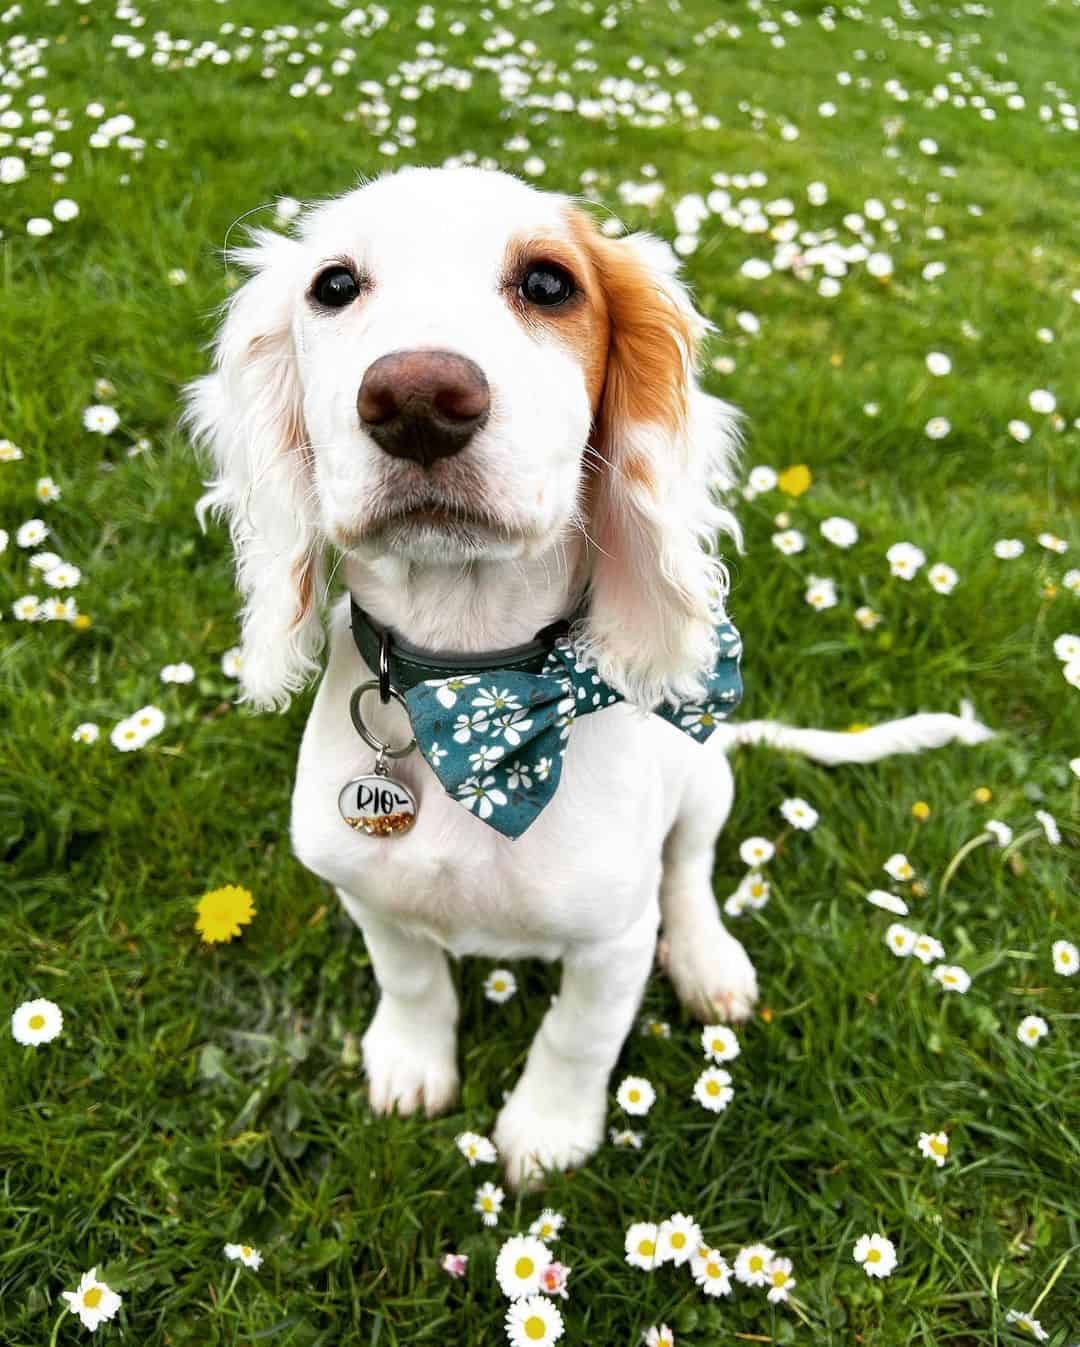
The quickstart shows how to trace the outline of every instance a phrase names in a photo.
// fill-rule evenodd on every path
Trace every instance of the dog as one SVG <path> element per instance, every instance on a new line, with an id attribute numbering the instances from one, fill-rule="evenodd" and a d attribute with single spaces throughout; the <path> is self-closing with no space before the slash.
<path id="1" fill-rule="evenodd" d="M 233 256 L 251 275 L 228 303 L 211 371 L 187 389 L 187 424 L 216 467 L 199 507 L 229 520 L 242 597 L 242 698 L 257 708 L 281 708 L 318 673 L 328 625 L 326 666 L 302 739 L 292 800 L 291 839 L 298 860 L 332 886 L 363 933 L 381 995 L 361 1048 L 374 1112 L 437 1115 L 455 1102 L 457 1002 L 447 955 L 562 960 L 562 986 L 533 1039 L 524 1070 L 499 1113 L 494 1138 L 512 1185 L 584 1163 L 603 1139 L 609 1076 L 636 1015 L 663 926 L 663 963 L 683 1004 L 705 1021 L 745 1019 L 758 998 L 755 971 L 742 945 L 724 928 L 712 887 L 714 848 L 734 795 L 727 753 L 737 742 L 769 741 L 833 761 L 857 761 L 986 734 L 970 717 L 918 716 L 859 735 L 829 734 L 707 718 L 715 732 L 697 743 L 677 710 L 701 703 L 725 639 L 730 673 L 734 638 L 723 626 L 727 578 L 716 539 L 740 543 L 737 522 L 724 502 L 734 483 L 738 413 L 700 388 L 694 369 L 709 325 L 696 311 L 668 246 L 647 234 L 608 237 L 574 201 L 493 170 L 404 168 L 307 210 L 293 236 L 260 230 Z M 438 774 L 439 744 L 406 753 L 414 726 L 398 678 L 409 662 L 445 676 L 419 682 L 415 695 L 443 698 L 443 739 L 496 722 L 469 710 L 470 660 L 537 647 L 562 690 L 550 723 L 560 751 L 520 770 L 518 786 L 558 764 L 558 788 L 516 836 L 494 828 L 485 759 L 456 795 Z M 508 756 L 534 706 L 499 692 L 504 677 L 492 675 Z M 570 678 L 604 689 L 603 704 L 575 716 Z M 322 620 L 331 554 L 347 593 Z"/>

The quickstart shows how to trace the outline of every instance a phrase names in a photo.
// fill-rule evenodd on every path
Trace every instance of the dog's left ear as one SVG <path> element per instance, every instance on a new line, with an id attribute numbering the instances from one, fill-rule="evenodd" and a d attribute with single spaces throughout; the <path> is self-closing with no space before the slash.
<path id="1" fill-rule="evenodd" d="M 681 700 L 698 696 L 716 658 L 715 626 L 723 611 L 728 575 L 716 552 L 718 532 L 741 540 L 734 516 L 717 502 L 716 493 L 730 489 L 738 439 L 736 411 L 700 390 L 695 375 L 700 347 L 710 325 L 695 309 L 677 274 L 677 260 L 665 242 L 643 234 L 607 240 L 589 223 L 582 234 L 609 314 L 609 347 L 605 382 L 594 424 L 594 446 L 602 460 L 589 482 L 590 535 L 595 547 L 582 645 L 596 661 L 601 675 L 633 702 L 649 708 L 664 699 Z"/>

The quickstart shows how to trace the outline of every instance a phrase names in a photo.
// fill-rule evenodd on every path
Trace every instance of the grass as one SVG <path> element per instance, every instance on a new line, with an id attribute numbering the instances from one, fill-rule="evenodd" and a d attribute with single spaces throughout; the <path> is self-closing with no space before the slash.
<path id="1" fill-rule="evenodd" d="M 1050 649 L 1055 635 L 1080 628 L 1080 606 L 1060 580 L 1080 550 L 1077 364 L 1077 135 L 1039 121 L 1038 105 L 1068 101 L 1075 5 L 997 0 L 992 16 L 930 3 L 913 19 L 876 0 L 823 28 L 816 3 L 781 5 L 623 3 L 613 30 L 580 3 L 439 11 L 430 31 L 404 3 L 372 37 L 341 35 L 342 9 L 306 0 L 148 7 L 145 28 L 236 47 L 218 24 L 296 24 L 290 49 L 354 47 L 357 63 L 325 97 L 287 95 L 316 55 L 293 68 L 283 52 L 162 71 L 109 45 L 127 26 L 104 6 L 63 3 L 0 22 L 5 66 L 19 59 L 11 35 L 52 38 L 11 106 L 38 92 L 71 111 L 69 182 L 52 185 L 45 160 L 1 192 L 5 340 L 0 355 L 0 433 L 23 447 L 23 461 L 0 464 L 0 525 L 45 517 L 55 549 L 85 572 L 75 596 L 92 626 L 15 623 L 10 604 L 31 588 L 25 551 L 1 555 L 0 982 L 11 1005 L 41 994 L 63 1006 L 65 1034 L 48 1048 L 0 1048 L 0 1340 L 15 1347 L 70 1341 L 83 1333 L 58 1298 L 94 1263 L 126 1303 L 102 1336 L 148 1347 L 499 1342 L 504 1304 L 491 1275 L 499 1241 L 550 1204 L 568 1216 L 558 1256 L 573 1267 L 565 1341 L 632 1345 L 649 1324 L 668 1321 L 681 1343 L 984 1344 L 1021 1340 L 1004 1311 L 1030 1309 L 1057 1275 L 1037 1314 L 1059 1345 L 1080 1334 L 1077 988 L 1049 970 L 1050 941 L 1077 937 L 1078 703 Z M 607 1147 L 584 1169 L 514 1203 L 491 1234 L 470 1210 L 476 1181 L 451 1144 L 462 1127 L 488 1131 L 557 980 L 557 969 L 520 965 L 520 995 L 500 1009 L 482 998 L 483 963 L 460 967 L 464 1093 L 458 1112 L 435 1123 L 373 1120 L 367 1109 L 356 1048 L 377 996 L 362 938 L 287 847 L 288 785 L 309 695 L 278 719 L 237 709 L 218 661 L 237 636 L 226 538 L 195 528 L 199 470 L 176 428 L 178 386 L 204 368 L 213 308 L 228 291 L 218 249 L 239 214 L 286 192 L 305 199 L 340 190 L 386 163 L 377 147 L 395 134 L 356 116 L 358 79 L 384 81 L 428 39 L 465 70 L 500 25 L 557 65 L 576 97 L 638 53 L 721 124 L 711 131 L 673 115 L 650 128 L 503 102 L 493 74 L 477 68 L 471 89 L 386 100 L 417 123 L 394 162 L 437 162 L 468 149 L 512 169 L 539 153 L 546 187 L 586 191 L 628 221 L 674 237 L 671 205 L 718 171 L 769 174 L 759 198 L 791 197 L 803 226 L 834 224 L 869 198 L 905 197 L 888 285 L 856 268 L 833 300 L 786 274 L 748 282 L 738 264 L 772 247 L 709 221 L 686 270 L 736 370 L 707 382 L 748 412 L 748 463 L 808 463 L 815 485 L 796 501 L 772 493 L 740 506 L 749 548 L 736 563 L 732 610 L 747 640 L 745 714 L 834 727 L 973 700 L 1001 735 L 992 745 L 833 771 L 759 750 L 739 755 L 737 808 L 716 855 L 720 898 L 739 881 L 738 840 L 780 833 L 779 801 L 802 794 L 822 812 L 814 833 L 782 837 L 769 907 L 734 923 L 759 968 L 766 1011 L 743 1031 L 734 1106 L 715 1120 L 689 1099 L 701 1062 L 696 1033 L 659 976 L 650 983 L 642 1017 L 671 1023 L 670 1040 L 634 1033 L 618 1070 L 646 1075 L 659 1090 L 640 1153 Z M 669 1267 L 646 1277 L 622 1261 L 628 1223 L 691 1211 L 725 1254 L 760 1238 L 794 1259 L 799 1310 L 768 1307 L 759 1291 L 713 1305 Z M 863 901 L 895 850 L 907 851 L 927 887 L 911 917 L 975 976 L 966 997 L 944 997 L 920 964 L 894 959 L 881 940 L 888 919 Z M 258 918 L 236 945 L 208 950 L 194 936 L 194 899 L 228 881 L 255 892 Z M 974 109 L 923 105 L 952 69 L 968 81 L 1016 79 L 1028 105 L 983 121 Z M 1038 807 L 1057 815 L 1064 841 L 975 850 L 940 891 L 949 858 L 993 816 L 1027 830 Z M 958 569 L 952 596 L 888 578 L 884 549 L 904 537 Z M 146 153 L 87 148 L 87 102 L 133 116 Z M 112 723 L 151 700 L 169 717 L 151 748 L 121 756 L 106 741 Z M 889 1281 L 870 1282 L 850 1259 L 856 1236 L 879 1229 L 896 1241 L 901 1263 Z M 106 439 L 81 428 L 97 377 L 112 381 L 123 428 Z M 652 163 L 668 190 L 656 211 L 620 206 L 615 187 Z M 818 538 L 817 522 L 835 512 L 856 520 L 861 541 L 843 554 Z M 768 542 L 781 508 L 810 539 L 807 552 L 785 559 Z M 24 227 L 66 193 L 82 213 L 41 240 Z M 808 572 L 836 579 L 841 604 L 818 614 L 802 601 Z M 953 1156 L 940 1172 L 916 1154 L 919 1131 L 948 1129 Z M 263 1249 L 263 1270 L 235 1275 L 220 1249 L 237 1238 Z M 1034 1052 L 1015 1041 L 1025 1013 L 1044 1014 L 1052 1032 Z M 1029 391 L 1055 389 L 1066 429 L 1028 411 Z M 451 1248 L 471 1254 L 468 1282 L 451 1283 L 437 1262 Z M 198 670 L 193 686 L 163 687 L 158 669 L 185 658 Z M 991 552 L 998 537 L 1024 538 L 1026 555 L 1008 564 Z M 954 357 L 949 378 L 930 378 L 923 357 L 936 348 Z M 1034 542 L 1046 528 L 1072 541 L 1064 559 Z M 33 483 L 49 473 L 63 498 L 40 507 Z M 93 748 L 69 740 L 84 719 L 106 731 Z M 804 185 L 826 181 L 829 206 L 810 211 Z M 883 614 L 873 633 L 851 620 L 861 602 Z M 733 320 L 746 308 L 763 321 L 753 340 Z M 743 30 L 693 43 L 718 18 Z M 1005 432 L 1013 416 L 1034 427 L 1023 446 Z M 944 441 L 922 432 L 939 413 L 953 424 Z M 777 21 L 787 45 L 772 47 L 759 17 Z M 935 258 L 949 270 L 933 284 L 919 274 Z M 883 86 L 891 77 L 912 93 L 900 103 Z"/>

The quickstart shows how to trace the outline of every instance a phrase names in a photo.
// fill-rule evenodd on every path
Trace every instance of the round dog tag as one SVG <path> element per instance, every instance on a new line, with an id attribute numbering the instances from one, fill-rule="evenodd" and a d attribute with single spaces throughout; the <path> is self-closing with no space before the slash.
<path id="1" fill-rule="evenodd" d="M 350 780 L 339 793 L 339 810 L 345 822 L 356 831 L 372 836 L 390 836 L 407 832 L 414 824 L 417 811 L 416 800 L 407 786 L 386 774 L 373 773 Z"/>

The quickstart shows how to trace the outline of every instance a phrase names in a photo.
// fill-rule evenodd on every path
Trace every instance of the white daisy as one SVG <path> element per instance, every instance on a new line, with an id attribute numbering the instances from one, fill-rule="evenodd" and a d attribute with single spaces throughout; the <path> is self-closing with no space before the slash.
<path id="1" fill-rule="evenodd" d="M 638 1222 L 632 1224 L 627 1230 L 624 1241 L 625 1260 L 630 1265 L 646 1271 L 651 1271 L 659 1265 L 658 1248 L 659 1231 L 656 1223 Z"/>
<path id="2" fill-rule="evenodd" d="M 1056 658 L 1063 663 L 1067 663 L 1080 657 L 1080 636 L 1070 633 L 1063 633 L 1056 638 L 1053 644 L 1053 651 Z"/>
<path id="3" fill-rule="evenodd" d="M 875 1233 L 871 1235 L 864 1234 L 859 1238 L 854 1247 L 853 1254 L 854 1260 L 861 1265 L 868 1276 L 883 1278 L 889 1276 L 897 1265 L 897 1255 L 892 1241 L 880 1234 Z"/>
<path id="4" fill-rule="evenodd" d="M 936 592 L 945 595 L 950 594 L 957 585 L 959 578 L 958 574 L 952 567 L 942 563 L 935 563 L 927 573 L 927 578 Z"/>
<path id="5" fill-rule="evenodd" d="M 659 1225 L 657 1247 L 658 1258 L 660 1262 L 671 1262 L 678 1267 L 690 1261 L 702 1246 L 702 1232 L 696 1220 L 677 1212 Z"/>
<path id="6" fill-rule="evenodd" d="M 857 526 L 849 519 L 839 516 L 830 516 L 820 523 L 820 532 L 826 540 L 841 548 L 849 548 L 857 542 L 859 536 Z"/>
<path id="7" fill-rule="evenodd" d="M 865 630 L 873 630 L 881 621 L 881 615 L 868 606 L 863 605 L 855 609 L 854 616 L 857 623 Z"/>
<path id="8" fill-rule="evenodd" d="M 999 559 L 1016 559 L 1024 553 L 1024 543 L 1017 539 L 1002 539 L 995 542 L 993 549 L 995 557 Z"/>
<path id="9" fill-rule="evenodd" d="M 1040 414 L 1048 415 L 1054 412 L 1057 406 L 1056 399 L 1053 393 L 1045 389 L 1035 389 L 1030 394 L 1028 400 L 1031 410 Z"/>
<path id="10" fill-rule="evenodd" d="M 929 373 L 937 377 L 942 377 L 950 374 L 952 367 L 952 362 L 946 354 L 941 352 L 931 352 L 926 357 L 926 365 Z"/>
<path id="11" fill-rule="evenodd" d="M 466 1131 L 458 1135 L 455 1139 L 455 1143 L 460 1152 L 468 1161 L 470 1167 L 474 1167 L 477 1163 L 493 1163 L 497 1158 L 497 1150 L 493 1143 L 487 1138 L 473 1132 Z"/>
<path id="12" fill-rule="evenodd" d="M 227 1243 L 224 1247 L 224 1254 L 230 1261 L 239 1261 L 245 1266 L 253 1270 L 258 1270 L 263 1261 L 261 1253 L 252 1246 L 245 1244 Z"/>
<path id="13" fill-rule="evenodd" d="M 939 1168 L 944 1166 L 949 1153 L 949 1138 L 944 1132 L 930 1133 L 923 1132 L 918 1139 L 918 1149 L 921 1154 L 935 1163 Z"/>
<path id="14" fill-rule="evenodd" d="M 805 539 L 802 533 L 794 529 L 788 529 L 775 533 L 772 537 L 772 544 L 785 555 L 794 555 L 803 551 L 805 547 Z"/>
<path id="15" fill-rule="evenodd" d="M 890 546 L 886 553 L 886 558 L 890 565 L 890 570 L 892 575 L 905 580 L 911 580 L 925 562 L 926 556 L 922 550 L 910 542 L 902 541 Z"/>
<path id="16" fill-rule="evenodd" d="M 1040 1322 L 1029 1313 L 1024 1313 L 1011 1309 L 1006 1312 L 1006 1322 L 1021 1329 L 1038 1341 L 1048 1341 L 1050 1335 L 1043 1327 Z"/>
<path id="17" fill-rule="evenodd" d="M 1041 532 L 1038 536 L 1038 541 L 1041 546 L 1048 550 L 1058 554 L 1064 554 L 1068 549 L 1068 542 L 1064 539 L 1050 532 Z"/>
<path id="18" fill-rule="evenodd" d="M 510 1000 L 516 994 L 517 988 L 516 978 L 510 970 L 500 968 L 492 970 L 483 983 L 485 998 L 497 1004 L 503 1004 Z"/>
<path id="19" fill-rule="evenodd" d="M 535 1295 L 514 1302 L 507 1311 L 504 1322 L 508 1338 L 513 1347 L 547 1347 L 560 1339 L 564 1330 L 562 1315 L 556 1306 L 544 1296 Z"/>
<path id="20" fill-rule="evenodd" d="M 134 712 L 129 719 L 148 739 L 160 733 L 166 724 L 166 717 L 160 709 L 152 705 L 147 705 Z"/>
<path id="21" fill-rule="evenodd" d="M 502 1246 L 496 1260 L 495 1275 L 503 1294 L 513 1300 L 536 1294 L 540 1288 L 542 1274 L 551 1261 L 552 1255 L 544 1243 L 533 1235 L 518 1236 L 507 1239 Z"/>
<path id="22" fill-rule="evenodd" d="M 919 934 L 912 949 L 912 954 L 924 964 L 929 965 L 945 958 L 945 950 L 941 943 L 935 938 L 927 934 Z"/>
<path id="23" fill-rule="evenodd" d="M 903 853 L 893 853 L 883 865 L 883 869 L 889 874 L 891 878 L 899 882 L 908 882 L 914 878 L 915 872 L 907 858 Z"/>
<path id="24" fill-rule="evenodd" d="M 798 797 L 793 797 L 783 801 L 779 807 L 781 813 L 788 823 L 797 829 L 807 831 L 812 830 L 816 825 L 819 819 L 819 813 L 804 800 Z"/>
<path id="25" fill-rule="evenodd" d="M 621 1148 L 631 1148 L 637 1150 L 642 1150 L 644 1134 L 631 1129 L 621 1129 L 611 1128 L 609 1132 L 609 1139 L 612 1145 Z"/>
<path id="26" fill-rule="evenodd" d="M 1030 439 L 1031 433 L 1031 428 L 1025 421 L 1018 419 L 1011 419 L 1007 424 L 1007 431 L 1012 438 L 1019 443 L 1025 443 Z"/>
<path id="27" fill-rule="evenodd" d="M 126 718 L 116 724 L 110 733 L 110 741 L 115 749 L 123 752 L 136 751 L 144 747 L 148 740 L 148 736 L 138 727 L 133 718 Z"/>
<path id="28" fill-rule="evenodd" d="M 707 1025 L 702 1029 L 701 1038 L 702 1048 L 707 1058 L 716 1063 L 720 1063 L 738 1058 L 741 1050 L 738 1040 L 733 1030 L 726 1025 L 718 1024 L 716 1025 Z"/>
<path id="29" fill-rule="evenodd" d="M 1042 827 L 1048 843 L 1052 846 L 1058 846 L 1061 842 L 1061 835 L 1059 827 L 1053 815 L 1044 810 L 1035 810 L 1035 816 Z"/>
<path id="30" fill-rule="evenodd" d="M 55 589 L 68 589 L 76 587 L 81 579 L 81 572 L 78 567 L 70 563 L 63 563 L 45 572 L 44 577 L 45 583 Z"/>
<path id="31" fill-rule="evenodd" d="M 835 583 L 832 579 L 824 577 L 809 576 L 805 596 L 805 603 L 818 610 L 824 610 L 834 608 L 839 603 Z"/>
<path id="32" fill-rule="evenodd" d="M 224 653 L 221 660 L 221 666 L 222 672 L 226 677 L 235 679 L 240 676 L 242 665 L 242 652 L 240 647 L 233 647 Z"/>
<path id="33" fill-rule="evenodd" d="M 661 1323 L 660 1325 L 654 1325 L 645 1331 L 643 1338 L 644 1347 L 675 1347 L 675 1340 L 673 1331 L 665 1324 Z"/>
<path id="34" fill-rule="evenodd" d="M 104 435 L 111 434 L 119 424 L 120 419 L 118 414 L 113 407 L 105 405 L 94 405 L 84 409 L 82 421 L 85 429 L 90 432 Z"/>
<path id="35" fill-rule="evenodd" d="M 170 664 L 163 667 L 160 672 L 160 678 L 163 683 L 182 684 L 189 684 L 194 681 L 195 673 L 193 666 L 186 662 L 182 662 L 175 664 Z"/>
<path id="36" fill-rule="evenodd" d="M 565 1224 L 565 1218 L 561 1213 L 545 1208 L 530 1227 L 529 1233 L 544 1241 L 549 1242 L 558 1237 Z"/>
<path id="37" fill-rule="evenodd" d="M 1049 1033 L 1049 1026 L 1044 1018 L 1033 1014 L 1023 1017 L 1017 1029 L 1017 1038 L 1023 1045 L 1034 1046 Z"/>
<path id="38" fill-rule="evenodd" d="M 741 882 L 737 891 L 738 904 L 740 911 L 747 906 L 758 911 L 766 906 L 770 897 L 770 884 L 758 870 L 751 870 L 745 876 Z"/>
<path id="39" fill-rule="evenodd" d="M 741 843 L 739 850 L 740 857 L 745 864 L 752 867 L 756 867 L 766 863 L 774 857 L 775 848 L 772 842 L 765 838 L 756 836 L 752 836 Z"/>
<path id="40" fill-rule="evenodd" d="M 768 1282 L 769 1290 L 766 1299 L 771 1303 L 782 1303 L 788 1300 L 790 1291 L 797 1285 L 796 1279 L 792 1275 L 793 1265 L 790 1259 L 779 1257 L 772 1260 L 768 1270 Z"/>
<path id="41" fill-rule="evenodd" d="M 695 1282 L 708 1296 L 729 1296 L 731 1292 L 731 1268 L 719 1252 L 706 1246 L 702 1246 L 691 1259 L 691 1272 Z"/>
<path id="42" fill-rule="evenodd" d="M 481 1185 L 476 1192 L 473 1205 L 473 1210 L 479 1213 L 485 1226 L 493 1227 L 497 1224 L 505 1196 L 503 1190 L 492 1183 L 488 1182 Z"/>
<path id="43" fill-rule="evenodd" d="M 14 601 L 12 605 L 12 611 L 15 618 L 20 621 L 39 621 L 43 616 L 42 606 L 36 595 L 24 595 Z"/>
<path id="44" fill-rule="evenodd" d="M 693 1090 L 694 1097 L 704 1108 L 715 1113 L 724 1112 L 734 1095 L 730 1074 L 724 1069 L 717 1067 L 709 1067 L 702 1072 L 695 1083 Z"/>
<path id="45" fill-rule="evenodd" d="M 903 899 L 889 892 L 878 889 L 873 889 L 867 893 L 866 898 L 872 904 L 882 909 L 900 916 L 907 916 L 909 909 Z"/>
<path id="46" fill-rule="evenodd" d="M 963 994 L 967 992 L 971 983 L 970 975 L 962 967 L 939 964 L 933 970 L 933 976 L 941 985 L 944 990 Z"/>
<path id="47" fill-rule="evenodd" d="M 1008 846 L 1013 838 L 1013 831 L 1009 826 L 998 820 L 990 819 L 984 825 L 986 831 L 992 834 L 1000 847 Z"/>
<path id="48" fill-rule="evenodd" d="M 951 432 L 951 422 L 943 416 L 935 416 L 928 421 L 924 429 L 928 438 L 935 441 L 943 439 Z"/>
<path id="49" fill-rule="evenodd" d="M 26 548 L 39 545 L 49 534 L 48 528 L 42 520 L 34 518 L 26 521 L 19 527 L 16 533 L 16 542 L 19 547 Z"/>
<path id="50" fill-rule="evenodd" d="M 63 1016 L 59 1007 L 50 1000 L 39 998 L 20 1004 L 13 1013 L 11 1023 L 12 1036 L 19 1045 L 36 1047 L 54 1040 L 63 1030 Z"/>
<path id="51" fill-rule="evenodd" d="M 1064 586 L 1071 592 L 1080 596 L 1080 569 L 1074 568 L 1065 572 L 1063 579 Z"/>
<path id="52" fill-rule="evenodd" d="M 39 500 L 45 503 L 53 503 L 61 497 L 61 490 L 52 478 L 47 475 L 38 479 L 35 489 L 35 493 Z"/>
<path id="53" fill-rule="evenodd" d="M 617 1103 L 626 1113 L 637 1116 L 642 1116 L 648 1113 L 654 1102 L 656 1097 L 654 1088 L 647 1079 L 635 1076 L 628 1076 L 619 1085 L 616 1095 Z"/>
<path id="54" fill-rule="evenodd" d="M 6 438 L 0 438 L 0 462 L 12 462 L 21 460 L 23 457 L 23 452 L 19 447 Z"/>
<path id="55" fill-rule="evenodd" d="M 892 923 L 886 931 L 885 940 L 894 954 L 899 957 L 907 957 L 913 952 L 917 938 L 917 933 L 909 928 L 899 923 Z"/>
<path id="56" fill-rule="evenodd" d="M 741 1248 L 736 1257 L 734 1267 L 734 1274 L 737 1281 L 752 1287 L 760 1287 L 768 1284 L 768 1269 L 775 1256 L 774 1252 L 769 1246 L 759 1243 Z"/>
<path id="57" fill-rule="evenodd" d="M 63 1292 L 62 1297 L 67 1303 L 68 1310 L 78 1315 L 84 1327 L 93 1331 L 103 1322 L 114 1318 L 121 1305 L 121 1297 L 105 1284 L 97 1279 L 95 1267 L 84 1273 L 75 1292 Z"/>
<path id="58" fill-rule="evenodd" d="M 1061 939 L 1053 943 L 1052 950 L 1053 967 L 1058 974 L 1065 976 L 1074 976 L 1080 967 L 1080 951 L 1076 945 L 1067 940 Z"/>
<path id="59" fill-rule="evenodd" d="M 93 744 L 98 741 L 100 734 L 99 726 L 92 722 L 83 722 L 76 727 L 71 736 L 73 742 L 88 744 Z"/>
<path id="60" fill-rule="evenodd" d="M 748 484 L 756 494 L 765 493 L 774 489 L 777 485 L 778 475 L 775 469 L 766 465 L 760 465 L 752 469 L 748 477 Z"/>

